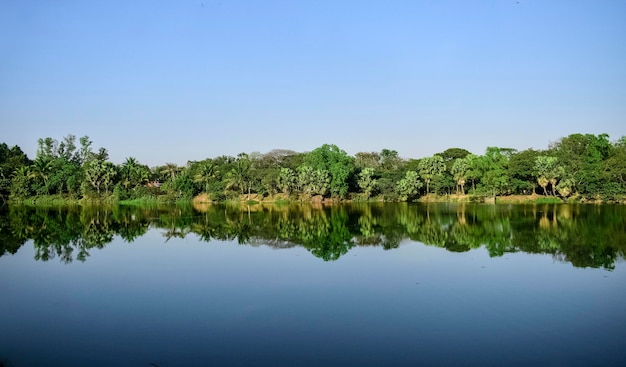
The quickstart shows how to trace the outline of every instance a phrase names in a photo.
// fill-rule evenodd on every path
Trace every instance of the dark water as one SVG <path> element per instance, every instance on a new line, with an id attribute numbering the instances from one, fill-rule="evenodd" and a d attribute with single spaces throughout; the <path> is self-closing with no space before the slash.
<path id="1" fill-rule="evenodd" d="M 535 205 L 531 206 L 423 205 L 382 204 L 322 207 L 309 206 L 128 208 L 14 209 L 0 213 L 0 362 L 5 366 L 530 366 L 624 366 L 626 361 L 626 269 L 623 259 L 626 248 L 626 208 L 618 206 Z"/>

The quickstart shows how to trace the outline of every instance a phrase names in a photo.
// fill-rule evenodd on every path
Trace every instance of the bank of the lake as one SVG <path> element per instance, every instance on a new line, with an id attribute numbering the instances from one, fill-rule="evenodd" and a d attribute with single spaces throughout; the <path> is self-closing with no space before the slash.
<path id="1" fill-rule="evenodd" d="M 390 202 L 378 197 L 366 199 L 357 196 L 353 198 L 340 199 L 318 196 L 311 197 L 281 194 L 262 196 L 257 194 L 247 195 L 241 195 L 237 198 L 233 198 L 222 200 L 211 200 L 207 194 L 201 194 L 193 198 L 179 198 L 167 196 L 146 197 L 122 200 L 113 195 L 106 196 L 99 198 L 79 198 L 61 195 L 41 195 L 20 199 L 9 200 L 9 205 L 42 206 L 95 205 L 121 205 L 150 206 L 168 204 L 193 205 L 204 205 L 220 203 L 244 203 L 250 205 L 261 203 L 273 203 L 281 205 L 291 203 L 310 203 L 321 204 Z M 475 203 L 498 204 L 620 204 L 626 204 L 626 197 L 619 197 L 608 200 L 598 197 L 591 199 L 580 196 L 574 196 L 566 199 L 555 196 L 547 196 L 535 194 L 529 195 L 502 195 L 493 197 L 483 195 L 457 194 L 443 195 L 429 194 L 418 198 L 413 202 L 430 203 Z"/>

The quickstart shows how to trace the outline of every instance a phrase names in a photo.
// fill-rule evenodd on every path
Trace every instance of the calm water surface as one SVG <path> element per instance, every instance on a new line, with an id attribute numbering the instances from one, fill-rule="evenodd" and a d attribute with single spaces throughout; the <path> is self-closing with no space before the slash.
<path id="1" fill-rule="evenodd" d="M 58 210 L 13 208 L 0 214 L 0 361 L 6 366 L 414 366 L 623 366 L 626 360 L 626 271 L 623 260 L 626 243 L 626 209 L 622 207 L 548 205 L 540 206 L 418 205 L 383 204 L 322 207 L 303 206 L 261 207 L 94 208 Z"/>

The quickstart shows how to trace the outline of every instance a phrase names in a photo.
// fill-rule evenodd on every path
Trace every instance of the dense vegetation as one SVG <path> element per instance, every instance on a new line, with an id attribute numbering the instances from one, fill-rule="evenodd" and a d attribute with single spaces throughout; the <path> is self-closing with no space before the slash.
<path id="1" fill-rule="evenodd" d="M 17 145 L 11 148 L 5 143 L 0 144 L 0 201 L 36 202 L 76 200 L 106 202 L 133 200 L 167 202 L 188 200 L 204 192 L 212 202 L 244 197 L 259 199 L 282 194 L 282 198 L 305 200 L 320 198 L 361 200 L 414 201 L 428 195 L 468 194 L 476 199 L 517 194 L 538 194 L 558 200 L 579 201 L 592 200 L 623 201 L 626 190 L 626 136 L 610 143 L 608 135 L 572 134 L 557 141 L 544 150 L 529 149 L 521 151 L 491 146 L 480 156 L 461 148 L 451 148 L 432 156 L 419 159 L 402 159 L 395 150 L 384 149 L 380 152 L 360 152 L 351 156 L 336 146 L 326 144 L 310 152 L 275 150 L 265 153 L 241 153 L 235 157 L 223 156 L 188 162 L 184 167 L 171 163 L 156 167 L 148 167 L 130 156 L 120 166 L 110 162 L 107 149 L 92 150 L 92 141 L 86 136 L 78 140 L 70 134 L 59 142 L 52 138 L 39 139 L 36 157 L 32 161 Z"/>
<path id="2" fill-rule="evenodd" d="M 271 205 L 217 204 L 198 210 L 189 205 L 169 206 L 73 206 L 63 208 L 16 206 L 0 213 L 0 256 L 6 253 L 15 253 L 27 240 L 32 240 L 36 259 L 44 261 L 57 257 L 63 262 L 84 261 L 92 250 L 103 248 L 117 237 L 129 243 L 146 234 L 152 228 L 162 233 L 163 241 L 192 235 L 205 242 L 236 241 L 240 244 L 257 245 L 261 244 L 278 248 L 301 246 L 317 257 L 326 261 L 339 259 L 355 246 L 380 246 L 386 249 L 394 249 L 407 239 L 461 253 L 484 246 L 493 257 L 516 251 L 550 254 L 557 260 L 569 262 L 578 267 L 600 267 L 612 269 L 616 261 L 621 261 L 626 251 L 625 210 L 624 206 L 606 206 L 601 208 L 592 206 L 544 204 L 520 206 L 490 206 L 467 203 L 449 204 L 420 203 L 416 204 L 363 203 L 327 206 L 304 203 L 287 205 Z"/>

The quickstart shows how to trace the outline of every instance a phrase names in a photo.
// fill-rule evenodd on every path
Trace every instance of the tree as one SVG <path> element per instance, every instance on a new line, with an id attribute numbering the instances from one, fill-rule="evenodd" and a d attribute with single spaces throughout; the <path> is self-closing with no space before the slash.
<path id="1" fill-rule="evenodd" d="M 85 135 L 79 139 L 80 144 L 81 146 L 79 154 L 78 152 L 79 162 L 77 162 L 81 165 L 83 165 L 89 161 L 92 157 L 93 153 L 91 148 L 92 142 L 89 138 L 89 137 Z"/>
<path id="2" fill-rule="evenodd" d="M 36 157 L 45 160 L 51 160 L 56 157 L 58 143 L 55 139 L 48 137 L 38 139 L 38 148 L 36 153 Z"/>
<path id="3" fill-rule="evenodd" d="M 602 162 L 609 158 L 613 146 L 609 143 L 609 134 L 601 134 L 597 136 L 592 134 L 572 134 L 567 137 L 561 139 L 556 143 L 551 146 L 552 155 L 556 157 L 566 172 L 564 178 L 570 179 L 573 185 L 573 190 L 585 194 L 591 194 L 599 192 L 604 183 L 604 179 L 600 173 L 602 170 Z"/>
<path id="4" fill-rule="evenodd" d="M 466 157 L 468 160 L 469 166 L 468 170 L 466 174 L 467 178 L 472 181 L 472 191 L 476 191 L 476 185 L 477 181 L 479 181 L 483 174 L 485 167 L 483 167 L 483 161 L 482 156 L 478 156 L 473 154 Z"/>
<path id="5" fill-rule="evenodd" d="M 51 194 L 48 187 L 48 178 L 51 172 L 52 168 L 52 163 L 51 158 L 47 158 L 46 156 L 42 156 L 40 155 L 33 163 L 32 169 L 34 174 L 43 180 L 44 187 L 47 194 Z"/>
<path id="6" fill-rule="evenodd" d="M 374 169 L 370 167 L 366 167 L 359 173 L 358 178 L 358 185 L 364 193 L 366 199 L 370 198 L 371 194 L 375 189 L 377 181 L 374 177 Z"/>
<path id="7" fill-rule="evenodd" d="M 547 197 L 547 192 L 546 188 L 548 184 L 551 184 L 552 190 L 552 195 L 555 196 L 556 195 L 557 179 L 563 176 L 564 172 L 563 167 L 559 165 L 558 159 L 555 157 L 541 155 L 536 158 L 535 165 L 535 172 L 537 179 L 538 184 L 543 188 L 544 194 Z"/>
<path id="8" fill-rule="evenodd" d="M 14 173 L 21 168 L 30 165 L 30 161 L 26 155 L 19 146 L 8 147 L 6 143 L 0 143 L 0 196 L 4 202 L 10 195 L 12 183 L 11 183 Z"/>
<path id="9" fill-rule="evenodd" d="M 178 173 L 180 172 L 181 168 L 179 167 L 174 163 L 168 162 L 161 169 L 161 171 L 164 175 L 169 176 L 170 180 L 173 181 Z"/>
<path id="10" fill-rule="evenodd" d="M 433 155 L 435 156 L 424 158 L 419 161 L 418 167 L 419 171 L 419 174 L 423 179 L 426 184 L 426 191 L 427 195 L 430 192 L 429 187 L 433 179 L 442 174 L 445 170 L 445 165 L 444 161 L 442 157 L 438 155 Z"/>
<path id="11" fill-rule="evenodd" d="M 467 156 L 471 154 L 470 152 L 465 149 L 461 148 L 450 148 L 441 153 L 436 154 L 440 156 L 441 156 L 446 164 L 451 164 L 455 161 L 459 159 L 465 158 Z"/>
<path id="12" fill-rule="evenodd" d="M 451 168 L 451 172 L 456 182 L 457 188 L 457 194 L 460 187 L 461 194 L 465 194 L 464 184 L 465 185 L 470 169 L 471 158 L 463 157 L 464 158 L 459 158 L 455 160 Z"/>
<path id="13" fill-rule="evenodd" d="M 85 179 L 88 187 L 95 190 L 99 196 L 104 188 L 104 190 L 107 195 L 116 174 L 115 166 L 111 162 L 99 160 L 92 160 L 87 163 L 85 174 Z"/>
<path id="14" fill-rule="evenodd" d="M 194 177 L 194 182 L 204 185 L 204 192 L 207 193 L 209 192 L 209 186 L 212 180 L 214 179 L 215 175 L 216 164 L 210 159 L 208 159 L 201 163 L 199 168 L 197 172 Z"/>
<path id="15" fill-rule="evenodd" d="M 355 170 L 353 157 L 348 156 L 346 152 L 340 149 L 335 145 L 324 144 L 324 145 L 314 150 L 307 155 L 305 159 L 306 164 L 316 170 L 327 171 L 330 175 L 331 179 L 330 184 L 330 192 L 332 197 L 345 197 L 349 190 L 349 181 Z"/>
<path id="16" fill-rule="evenodd" d="M 289 159 L 300 154 L 292 150 L 282 149 L 274 149 L 260 156 L 260 165 L 263 167 L 276 167 L 274 168 L 285 167 L 287 164 Z"/>
<path id="17" fill-rule="evenodd" d="M 22 166 L 13 173 L 11 181 L 10 195 L 11 197 L 22 198 L 32 195 L 32 192 L 30 182 L 35 176 L 31 171 L 29 166 Z"/>
<path id="18" fill-rule="evenodd" d="M 381 162 L 381 169 L 388 171 L 392 170 L 397 169 L 402 162 L 402 160 L 399 156 L 397 151 L 393 150 L 386 149 L 382 149 L 380 154 Z"/>
<path id="19" fill-rule="evenodd" d="M 540 152 L 532 149 L 528 149 L 512 155 L 509 161 L 509 166 L 508 170 L 511 181 L 511 185 L 514 192 L 521 193 L 529 192 L 533 194 L 536 188 L 535 171 L 534 167 L 536 158 L 541 154 Z"/>
<path id="20" fill-rule="evenodd" d="M 227 176 L 226 187 L 228 189 L 235 188 L 239 188 L 242 196 L 247 188 L 249 198 L 251 187 L 250 182 L 251 184 L 250 170 L 251 166 L 250 161 L 247 154 L 241 152 L 234 163 L 232 168 Z"/>
<path id="21" fill-rule="evenodd" d="M 398 197 L 401 201 L 406 201 L 414 199 L 423 185 L 419 178 L 418 173 L 414 171 L 407 171 L 404 178 L 399 181 L 396 186 Z"/>
<path id="22" fill-rule="evenodd" d="M 612 182 L 620 186 L 622 193 L 626 192 L 626 136 L 622 136 L 614 145 L 610 155 L 608 159 L 603 162 L 603 169 L 605 180 L 609 182 Z"/>
<path id="23" fill-rule="evenodd" d="M 301 191 L 308 196 L 317 195 L 326 195 L 329 189 L 331 182 L 331 178 L 327 170 L 323 169 L 315 169 L 307 165 L 303 165 L 298 168 L 297 184 Z"/>
<path id="24" fill-rule="evenodd" d="M 499 194 L 505 193 L 510 185 L 508 173 L 508 163 L 511 156 L 515 151 L 515 149 L 494 147 L 488 147 L 484 156 L 479 157 L 477 164 L 482 172 L 481 180 L 482 188 L 494 197 Z"/>
<path id="25" fill-rule="evenodd" d="M 361 169 L 368 167 L 370 167 L 374 169 L 378 169 L 381 165 L 381 155 L 377 152 L 359 152 L 355 154 L 355 167 Z"/>
<path id="26" fill-rule="evenodd" d="M 296 187 L 297 182 L 297 178 L 295 173 L 292 169 L 288 168 L 281 168 L 278 179 L 278 187 L 283 193 L 290 194 Z"/>

